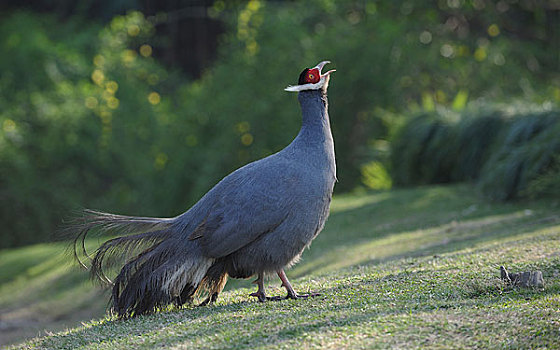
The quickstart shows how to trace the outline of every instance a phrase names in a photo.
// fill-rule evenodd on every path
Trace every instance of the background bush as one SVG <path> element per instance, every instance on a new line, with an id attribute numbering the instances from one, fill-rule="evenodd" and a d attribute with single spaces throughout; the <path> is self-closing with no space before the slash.
<path id="1" fill-rule="evenodd" d="M 539 191 L 535 188 L 529 190 L 529 185 L 546 174 L 555 166 L 555 162 L 560 152 L 560 112 L 556 111 L 538 113 L 517 117 L 506 126 L 502 139 L 482 169 L 479 184 L 482 191 L 493 199 L 506 200 L 528 193 L 534 197 L 541 193 L 546 194 L 544 187 Z M 555 181 L 556 187 L 560 187 L 560 176 Z"/>
<path id="2" fill-rule="evenodd" d="M 71 209 L 82 205 L 113 210 L 146 212 L 155 202 L 164 207 L 168 204 L 158 187 L 161 172 L 160 149 L 167 130 L 168 106 L 164 101 L 152 104 L 148 99 L 151 93 L 166 89 L 158 80 L 168 74 L 151 60 L 129 49 L 136 39 L 149 34 L 151 27 L 139 13 L 117 18 L 105 29 L 72 21 L 60 26 L 53 18 L 22 13 L 14 13 L 0 24 L 0 66 L 10 68 L 4 70 L 0 82 L 0 118 L 2 130 L 0 137 L 0 197 L 3 205 L 0 213 L 2 246 L 11 246 L 49 237 Z M 133 38 L 127 34 L 127 27 L 139 30 Z"/>
<path id="3" fill-rule="evenodd" d="M 555 110 L 514 115 L 509 115 L 501 110 L 477 115 L 466 113 L 456 116 L 434 113 L 413 118 L 397 134 L 393 143 L 391 160 L 392 176 L 397 185 L 416 185 L 475 180 L 484 195 L 499 200 L 507 200 L 525 196 L 536 197 L 554 193 L 554 189 L 560 187 L 560 177 L 555 176 L 558 172 L 558 157 L 560 153 L 560 111 Z"/>

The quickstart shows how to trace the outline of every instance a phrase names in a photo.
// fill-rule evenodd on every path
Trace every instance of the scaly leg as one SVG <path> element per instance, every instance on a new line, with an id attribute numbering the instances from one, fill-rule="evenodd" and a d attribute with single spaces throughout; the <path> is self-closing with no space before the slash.
<path id="1" fill-rule="evenodd" d="M 250 296 L 254 296 L 257 297 L 260 302 L 263 302 L 267 300 L 267 298 L 264 289 L 264 274 L 259 272 L 258 277 L 255 281 L 252 282 L 253 284 L 257 284 L 258 288 L 259 289 L 255 292 L 250 294 Z"/>
<path id="2" fill-rule="evenodd" d="M 283 297 L 279 297 L 267 298 L 270 300 L 294 299 L 298 299 L 312 297 L 321 295 L 319 293 L 301 294 L 298 295 L 293 288 L 286 275 L 283 269 L 279 270 L 277 273 L 282 282 L 282 286 L 286 288 L 287 292 L 288 293 L 286 297 L 282 298 Z"/>
<path id="3" fill-rule="evenodd" d="M 219 293 L 215 292 L 209 296 L 202 302 L 198 305 L 199 307 L 202 306 L 206 306 L 211 305 L 217 300 Z"/>
<path id="4" fill-rule="evenodd" d="M 212 305 L 217 299 L 219 294 L 222 291 L 226 284 L 228 275 L 225 272 L 220 274 L 215 274 L 210 276 L 206 276 L 204 282 L 208 284 L 209 292 L 209 296 L 201 303 L 197 306 L 201 306 Z"/>

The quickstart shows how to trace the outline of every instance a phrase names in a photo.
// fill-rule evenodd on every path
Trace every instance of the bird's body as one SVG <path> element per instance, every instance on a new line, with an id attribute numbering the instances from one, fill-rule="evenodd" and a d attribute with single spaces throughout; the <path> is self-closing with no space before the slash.
<path id="1" fill-rule="evenodd" d="M 150 312 L 169 303 L 182 304 L 190 301 L 197 290 L 206 289 L 209 295 L 207 302 L 213 302 L 225 284 L 227 277 L 242 278 L 258 275 L 259 291 L 252 294 L 262 301 L 266 300 L 262 281 L 265 274 L 277 272 L 291 297 L 297 297 L 282 270 L 297 261 L 303 251 L 322 229 L 327 218 L 336 175 L 334 147 L 327 108 L 325 83 L 318 88 L 299 92 L 298 97 L 302 111 L 302 127 L 296 138 L 285 148 L 279 152 L 240 168 L 224 178 L 186 212 L 174 218 L 164 219 L 131 217 L 91 212 L 79 223 L 82 239 L 93 227 L 132 233 L 106 242 L 98 250 L 92 262 L 92 274 L 104 280 L 103 266 L 110 256 L 133 255 L 124 265 L 113 284 L 113 309 L 121 316 L 125 317 Z"/>
<path id="2" fill-rule="evenodd" d="M 204 222 L 197 231 L 190 235 L 189 240 L 198 240 L 205 255 L 216 259 L 227 257 L 231 262 L 227 273 L 233 277 L 247 277 L 260 272 L 274 272 L 287 265 L 296 258 L 322 228 L 326 220 L 335 180 L 335 170 L 334 147 L 325 106 L 326 102 L 318 91 L 301 92 L 300 99 L 303 106 L 316 109 L 317 113 L 311 114 L 319 120 L 307 120 L 299 134 L 291 144 L 280 152 L 242 167 L 226 177 L 211 190 L 190 210 L 180 217 L 179 221 L 191 222 L 196 218 L 205 218 Z"/>

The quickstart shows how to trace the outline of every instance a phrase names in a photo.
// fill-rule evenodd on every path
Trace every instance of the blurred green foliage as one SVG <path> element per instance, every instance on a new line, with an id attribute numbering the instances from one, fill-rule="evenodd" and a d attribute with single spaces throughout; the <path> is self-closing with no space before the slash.
<path id="1" fill-rule="evenodd" d="M 360 181 L 362 164 L 387 158 L 389 136 L 404 119 L 397 116 L 421 109 L 433 109 L 435 105 L 449 105 L 456 109 L 464 108 L 468 101 L 484 97 L 500 100 L 515 96 L 538 101 L 558 98 L 557 55 L 545 51 L 555 46 L 549 40 L 558 33 L 542 30 L 549 25 L 547 21 L 532 21 L 524 27 L 526 39 L 508 33 L 501 25 L 512 31 L 510 18 L 490 3 L 452 2 L 399 1 L 393 2 L 333 1 L 296 2 L 291 5 L 250 1 L 233 20 L 232 27 L 238 28 L 223 39 L 222 57 L 199 83 L 199 96 L 187 99 L 192 103 L 186 111 L 196 110 L 208 116 L 209 129 L 222 131 L 202 141 L 225 146 L 237 155 L 217 164 L 199 178 L 197 189 L 208 187 L 207 178 L 218 180 L 222 175 L 246 162 L 278 150 L 291 140 L 299 125 L 299 120 L 293 117 L 298 112 L 294 99 L 281 93 L 280 88 L 294 82 L 299 69 L 289 73 L 287 67 L 301 67 L 302 61 L 310 66 L 323 59 L 330 59 L 337 70 L 329 88 L 330 108 L 339 166 L 338 192 L 353 189 Z M 248 147 L 241 142 L 243 134 L 237 126 L 248 126 L 252 144 Z M 208 153 L 207 159 L 215 158 L 216 148 L 209 143 L 201 150 Z M 532 70 L 527 68 L 528 62 L 539 61 Z M 537 31 L 544 39 L 534 40 Z"/>
<path id="2" fill-rule="evenodd" d="M 82 205 L 119 210 L 146 210 L 156 203 L 165 206 L 158 184 L 161 167 L 160 145 L 165 137 L 166 113 L 159 113 L 160 109 L 170 108 L 163 102 L 150 104 L 149 95 L 165 89 L 166 72 L 149 58 L 128 48 L 142 41 L 142 37 L 150 34 L 150 26 L 138 12 L 125 17 L 115 18 L 107 28 L 102 29 L 94 25 L 86 26 L 79 22 L 56 23 L 52 18 L 24 13 L 14 13 L 0 24 L 0 46 L 3 53 L 0 58 L 3 73 L 0 82 L 0 123 L 2 130 L 0 137 L 0 167 L 2 246 L 8 246 L 31 242 L 39 237 L 46 238 L 59 224 L 70 208 Z"/>
<path id="3" fill-rule="evenodd" d="M 547 187 L 560 187 L 560 176 L 555 177 L 554 186 L 537 187 L 535 183 L 542 182 L 543 176 L 550 175 L 555 172 L 557 158 L 560 154 L 560 110 L 541 113 L 533 113 L 521 116 L 506 125 L 503 135 L 500 135 L 500 141 L 481 171 L 479 186 L 483 192 L 492 198 L 500 200 L 507 200 L 515 198 L 520 194 L 528 195 L 534 198 L 544 195 L 553 195 Z"/>
<path id="4" fill-rule="evenodd" d="M 375 190 L 389 190 L 392 186 L 392 179 L 389 173 L 384 165 L 379 161 L 373 161 L 363 165 L 361 168 L 362 176 L 362 181 L 366 187 Z"/>
<path id="5" fill-rule="evenodd" d="M 271 2 L 253 0 L 244 2 L 215 1 L 207 16 L 226 22 L 229 29 L 221 39 L 218 58 L 199 80 L 191 81 L 171 66 L 164 67 L 154 59 L 153 46 L 166 38 L 156 37 L 155 22 L 138 12 L 116 17 L 105 26 L 75 18 L 59 21 L 55 15 L 14 12 L 4 15 L 0 25 L 0 183 L 1 223 L 0 246 L 19 245 L 48 237 L 71 209 L 80 206 L 139 215 L 170 216 L 184 211 L 226 174 L 240 166 L 281 149 L 295 136 L 299 127 L 299 110 L 295 96 L 281 89 L 295 83 L 301 69 L 328 58 L 336 70 L 329 89 L 330 109 L 339 169 L 337 191 L 353 190 L 364 179 L 367 186 L 391 186 L 386 170 L 392 136 L 410 118 L 406 115 L 423 110 L 430 112 L 442 105 L 459 111 L 476 99 L 506 100 L 513 96 L 528 101 L 560 100 L 557 44 L 559 36 L 551 7 L 532 6 L 530 2 L 451 1 L 342 1 L 326 0 Z M 461 170 L 451 165 L 456 152 L 469 152 L 460 157 L 479 164 L 486 144 L 467 150 L 444 142 L 458 132 L 448 120 L 440 119 L 433 125 L 425 125 L 425 137 L 434 137 L 433 149 L 445 148 L 431 164 L 415 164 L 418 154 L 392 169 L 397 184 L 479 178 L 478 167 Z M 416 166 L 425 167 L 420 181 L 397 178 L 413 171 Z M 470 131 L 487 129 L 484 119 L 478 118 Z M 471 136 L 459 132 L 458 140 L 467 144 Z M 399 147 L 414 150 L 414 138 Z M 502 120 L 489 119 L 490 127 L 500 127 Z M 395 172 L 398 166 L 411 169 Z"/>
<path id="6" fill-rule="evenodd" d="M 556 155 L 553 159 L 551 163 L 542 173 L 531 180 L 523 191 L 521 191 L 521 195 L 526 196 L 532 199 L 536 199 L 544 196 L 548 196 L 552 198 L 560 198 L 560 188 L 559 184 L 560 174 L 560 155 Z"/>
<path id="7" fill-rule="evenodd" d="M 521 197 L 538 198 L 544 196 L 556 196 L 560 187 L 560 174 L 558 164 L 560 153 L 560 110 L 540 110 L 514 115 L 499 110 L 482 112 L 478 109 L 475 114 L 467 112 L 457 115 L 453 113 L 434 113 L 421 115 L 413 119 L 398 132 L 392 144 L 391 165 L 393 178 L 398 185 L 416 185 L 462 181 L 475 181 L 483 194 L 495 200 L 508 200 Z"/>

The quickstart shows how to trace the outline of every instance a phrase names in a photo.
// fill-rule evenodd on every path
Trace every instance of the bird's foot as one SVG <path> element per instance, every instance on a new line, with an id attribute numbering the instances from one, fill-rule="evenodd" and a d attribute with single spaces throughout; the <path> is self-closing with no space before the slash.
<path id="1" fill-rule="evenodd" d="M 319 293 L 311 292 L 307 294 L 296 294 L 292 296 L 288 295 L 287 297 L 293 299 L 306 299 L 312 297 L 316 297 L 322 295 Z"/>
<path id="2" fill-rule="evenodd" d="M 215 293 L 207 297 L 204 301 L 197 305 L 198 307 L 211 305 L 217 300 L 218 294 L 219 293 Z"/>
<path id="3" fill-rule="evenodd" d="M 261 291 L 256 291 L 258 292 L 251 293 L 250 296 L 257 297 L 259 302 L 264 302 L 268 300 L 269 300 L 269 296 L 268 298 L 265 293 Z"/>
<path id="4" fill-rule="evenodd" d="M 318 293 L 300 294 L 294 293 L 296 292 L 292 293 L 289 292 L 285 297 L 278 296 L 272 297 L 267 297 L 266 300 L 273 301 L 277 301 L 289 299 L 295 299 L 293 300 L 300 299 L 306 299 L 312 297 L 320 296 L 322 294 Z"/>

